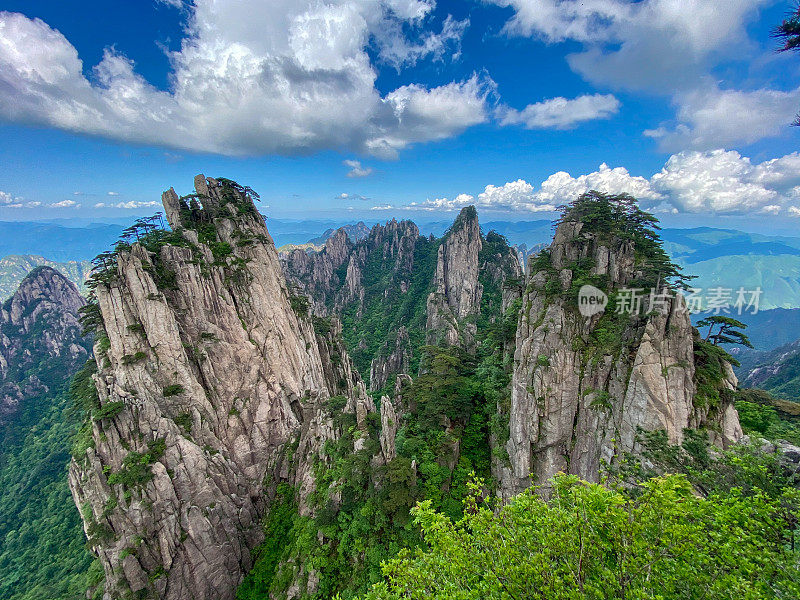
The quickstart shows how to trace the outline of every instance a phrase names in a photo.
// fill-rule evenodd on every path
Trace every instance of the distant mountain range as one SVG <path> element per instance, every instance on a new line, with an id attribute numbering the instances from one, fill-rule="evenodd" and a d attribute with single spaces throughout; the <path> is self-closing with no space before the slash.
<path id="1" fill-rule="evenodd" d="M 700 227 L 689 229 L 666 228 L 661 232 L 665 249 L 689 274 L 696 275 L 693 286 L 706 289 L 714 287 L 754 289 L 760 287 L 763 291 L 760 304 L 761 309 L 800 307 L 800 237 L 770 236 L 727 229 Z M 0 222 L 0 257 L 12 255 L 28 256 L 33 265 L 57 263 L 79 262 L 89 260 L 112 245 L 123 229 L 119 224 L 91 224 L 80 227 L 67 227 L 61 224 L 26 222 Z M 374 223 L 351 223 L 320 219 L 297 221 L 268 218 L 267 224 L 276 246 L 312 244 L 314 248 L 320 246 L 340 227 L 344 226 L 352 240 L 359 241 Z M 533 220 L 529 221 L 488 221 L 480 226 L 484 233 L 493 230 L 502 235 L 526 255 L 540 244 L 551 242 L 553 230 L 551 220 Z M 419 226 L 423 234 L 442 235 L 451 224 L 447 222 L 430 221 Z M 8 280 L 8 274 L 0 274 L 0 296 L 7 297 L 22 278 L 18 275 Z M 79 284 L 79 280 L 69 269 L 51 265 Z"/>
<path id="2" fill-rule="evenodd" d="M 762 291 L 760 309 L 800 307 L 800 238 L 761 235 L 732 230 L 701 227 L 692 229 L 666 229 L 662 231 L 665 250 L 690 274 L 698 276 L 691 284 L 699 288 L 723 287 L 735 290 L 741 287 L 749 290 L 760 287 Z"/>
<path id="3" fill-rule="evenodd" d="M 48 266 L 58 271 L 78 287 L 81 292 L 85 293 L 85 281 L 92 267 L 90 261 L 68 261 L 62 262 L 52 261 L 40 256 L 24 255 L 11 255 L 0 259 L 0 302 L 11 296 L 26 276 L 34 269 L 41 266 Z"/>
<path id="4" fill-rule="evenodd" d="M 118 225 L 98 224 L 81 227 L 69 227 L 47 223 L 29 222 L 0 222 L 0 257 L 11 255 L 33 255 L 45 257 L 52 261 L 78 261 L 89 260 L 106 249 L 118 239 L 124 227 Z"/>

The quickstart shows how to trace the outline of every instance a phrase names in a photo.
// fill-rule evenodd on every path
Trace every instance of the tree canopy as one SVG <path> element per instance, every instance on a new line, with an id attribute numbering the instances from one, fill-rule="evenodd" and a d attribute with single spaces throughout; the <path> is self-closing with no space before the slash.
<path id="1" fill-rule="evenodd" d="M 747 327 L 745 323 L 723 315 L 713 315 L 697 322 L 697 328 L 709 327 L 704 339 L 716 346 L 720 344 L 730 344 L 744 346 L 750 348 L 754 348 L 748 337 L 741 331 Z"/>
<path id="2" fill-rule="evenodd" d="M 723 496 L 697 497 L 685 476 L 675 475 L 656 478 L 643 484 L 642 493 L 634 497 L 600 485 L 585 483 L 573 476 L 560 475 L 552 480 L 550 500 L 545 500 L 532 490 L 523 493 L 497 511 L 480 500 L 480 484 L 473 487 L 475 494 L 465 502 L 464 517 L 455 522 L 432 508 L 427 500 L 412 511 L 423 533 L 424 546 L 416 551 L 407 550 L 384 565 L 385 582 L 378 583 L 367 596 L 367 600 L 430 598 L 439 600 L 540 599 L 552 600 L 677 598 L 740 599 L 797 598 L 800 592 L 797 556 L 790 548 L 789 533 L 780 516 L 782 501 L 757 493 L 747 496 L 734 490 Z"/>
<path id="3" fill-rule="evenodd" d="M 647 281 L 668 281 L 679 286 L 685 286 L 692 277 L 683 274 L 680 267 L 669 258 L 662 245 L 662 241 L 658 232 L 661 229 L 655 216 L 639 208 L 637 200 L 629 194 L 606 194 L 592 190 L 581 195 L 571 202 L 559 207 L 560 216 L 556 222 L 556 226 L 566 222 L 579 222 L 583 223 L 582 232 L 592 233 L 605 242 L 613 244 L 632 242 L 637 258 L 637 266 Z"/>

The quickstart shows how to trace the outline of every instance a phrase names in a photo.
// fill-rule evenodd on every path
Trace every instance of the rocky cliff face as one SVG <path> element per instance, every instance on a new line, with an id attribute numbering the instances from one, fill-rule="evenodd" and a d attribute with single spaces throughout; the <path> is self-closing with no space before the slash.
<path id="1" fill-rule="evenodd" d="M 434 291 L 429 295 L 427 303 L 427 321 L 428 343 L 437 343 L 441 342 L 451 345 L 461 344 L 467 347 L 473 346 L 476 329 L 475 322 L 466 319 L 479 313 L 483 287 L 479 280 L 479 257 L 482 247 L 482 239 L 476 211 L 473 206 L 463 209 L 447 234 L 444 241 L 439 247 Z"/>
<path id="2" fill-rule="evenodd" d="M 102 561 L 106 576 L 105 599 L 134 597 L 232 599 L 244 572 L 252 566 L 251 552 L 263 538 L 260 520 L 279 481 L 295 486 L 302 504 L 314 488 L 312 465 L 326 440 L 337 434 L 322 406 L 331 396 L 344 395 L 349 412 L 368 411 L 365 390 L 338 337 L 336 322 L 316 333 L 305 301 L 288 290 L 271 238 L 252 201 L 249 190 L 227 180 L 196 177 L 196 194 L 182 199 L 171 189 L 162 198 L 172 232 L 143 230 L 140 242 L 122 244 L 96 279 L 96 308 L 100 322 L 95 349 L 99 405 L 91 422 L 93 445 L 70 466 L 70 485 L 92 547 Z M 311 270 L 315 277 L 325 278 L 326 272 Z"/>
<path id="3" fill-rule="evenodd" d="M 577 291 L 585 283 L 593 283 L 613 292 L 629 286 L 638 287 L 645 278 L 640 250 L 632 240 L 587 229 L 582 222 L 566 220 L 559 225 L 550 248 L 532 262 L 521 303 L 515 346 L 511 396 L 508 418 L 507 461 L 500 461 L 495 470 L 503 497 L 508 498 L 536 482 L 542 483 L 561 470 L 597 482 L 604 465 L 612 464 L 624 453 L 638 451 L 637 430 L 665 429 L 672 444 L 681 442 L 684 428 L 709 428 L 716 443 L 725 446 L 742 436 L 735 409 L 722 392 L 715 406 L 698 394 L 694 337 L 689 315 L 680 296 L 651 304 L 647 299 L 639 315 L 617 314 L 612 303 L 605 312 L 586 317 L 579 313 Z M 722 390 L 735 387 L 736 381 L 729 364 L 724 363 L 724 372 L 713 384 Z"/>
<path id="4" fill-rule="evenodd" d="M 323 250 L 314 254 L 301 249 L 294 250 L 282 259 L 287 281 L 299 291 L 311 298 L 314 312 L 322 316 L 341 313 L 346 306 L 356 302 L 358 309 L 363 309 L 365 291 L 363 277 L 369 261 L 377 254 L 384 268 L 388 267 L 393 273 L 408 273 L 413 270 L 415 245 L 419 237 L 419 229 L 410 221 L 399 221 L 393 220 L 383 225 L 377 224 L 355 244 L 345 228 L 340 228 L 327 238 Z"/>
<path id="5" fill-rule="evenodd" d="M 21 283 L 15 294 L 0 307 L 0 425 L 17 411 L 21 402 L 38 394 L 48 393 L 50 385 L 63 383 L 63 378 L 76 371 L 88 356 L 88 342 L 81 337 L 78 311 L 85 303 L 76 286 L 57 271 L 49 267 L 41 267 L 33 270 Z"/>
<path id="6" fill-rule="evenodd" d="M 354 243 L 343 228 L 330 236 L 321 252 L 311 253 L 298 249 L 284 257 L 283 264 L 287 279 L 296 290 L 311 297 L 313 313 L 322 316 L 341 315 L 344 325 L 344 336 L 356 363 L 364 374 L 370 373 L 370 391 L 383 390 L 398 373 L 418 372 L 421 346 L 426 343 L 442 343 L 472 348 L 483 301 L 490 311 L 499 312 L 499 292 L 487 302 L 484 296 L 484 286 L 488 284 L 493 293 L 501 288 L 505 279 L 521 273 L 514 251 L 495 233 L 491 244 L 481 234 L 475 208 L 464 208 L 446 235 L 441 239 L 423 237 L 413 222 L 392 220 L 384 225 L 376 225 L 364 239 Z"/>

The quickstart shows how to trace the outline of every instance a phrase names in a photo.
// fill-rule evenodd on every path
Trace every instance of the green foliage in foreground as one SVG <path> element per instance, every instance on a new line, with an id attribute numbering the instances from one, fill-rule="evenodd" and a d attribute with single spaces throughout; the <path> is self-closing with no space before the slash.
<path id="1" fill-rule="evenodd" d="M 800 573 L 782 512 L 781 499 L 772 499 L 761 493 L 746 496 L 735 490 L 723 496 L 697 497 L 685 477 L 675 475 L 650 480 L 636 497 L 563 475 L 552 480 L 551 499 L 546 501 L 529 489 L 497 512 L 474 496 L 465 501 L 465 516 L 456 522 L 432 508 L 429 501 L 422 502 L 412 512 L 423 533 L 424 546 L 416 551 L 406 550 L 383 566 L 386 579 L 365 596 L 369 600 L 421 598 L 456 600 L 523 599 L 572 600 L 705 598 L 738 600 L 800 597 Z"/>

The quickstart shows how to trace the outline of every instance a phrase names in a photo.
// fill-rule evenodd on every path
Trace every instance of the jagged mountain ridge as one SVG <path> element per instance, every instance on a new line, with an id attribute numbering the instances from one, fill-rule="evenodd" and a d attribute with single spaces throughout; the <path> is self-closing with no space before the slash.
<path id="1" fill-rule="evenodd" d="M 32 270 L 39 266 L 48 266 L 58 271 L 75 284 L 82 293 L 85 291 L 84 284 L 91 270 L 91 263 L 87 261 L 74 261 L 58 262 L 49 260 L 41 256 L 31 255 L 10 255 L 0 258 L 0 301 L 7 299 L 15 292 L 19 285 Z"/>
<path id="2" fill-rule="evenodd" d="M 474 209 L 465 209 L 443 239 L 423 237 L 413 223 L 390 221 L 356 244 L 339 230 L 320 253 L 293 252 L 281 263 L 248 189 L 227 180 L 197 177 L 194 194 L 180 199 L 172 189 L 162 197 L 172 231 L 144 231 L 137 243 L 121 243 L 95 278 L 97 302 L 87 312 L 97 325 L 97 401 L 90 420 L 91 442 L 71 466 L 70 484 L 92 546 L 105 568 L 105 597 L 233 598 L 242 579 L 241 599 L 325 597 L 361 590 L 380 577 L 380 559 L 418 542 L 409 523 L 409 508 L 424 498 L 457 517 L 471 472 L 486 478 L 489 489 L 505 498 L 561 469 L 597 480 L 603 461 L 637 450 L 635 429 L 666 429 L 671 441 L 679 441 L 684 427 L 709 427 L 721 445 L 738 436 L 736 414 L 722 392 L 736 383 L 722 361 L 719 379 L 701 380 L 708 358 L 698 352 L 690 323 L 676 302 L 639 320 L 618 323 L 620 340 L 597 337 L 604 319 L 578 320 L 570 291 L 584 279 L 619 286 L 637 281 L 650 266 L 639 261 L 648 246 L 583 228 L 581 222 L 562 223 L 550 251 L 532 263 L 528 280 L 523 283 L 514 251 L 496 234 L 481 235 Z M 368 395 L 357 371 L 370 371 L 375 397 Z"/>
<path id="3" fill-rule="evenodd" d="M 60 273 L 49 267 L 38 267 L 28 274 L 12 297 L 7 300 L 0 309 L 0 425 L 14 414 L 24 399 L 49 392 L 50 380 L 59 380 L 75 371 L 87 358 L 87 342 L 81 338 L 78 311 L 85 303 L 76 286 Z"/>
<path id="4" fill-rule="evenodd" d="M 589 481 L 598 481 L 602 470 L 630 452 L 639 451 L 638 431 L 666 430 L 670 443 L 681 443 L 684 428 L 708 428 L 715 443 L 727 446 L 742 436 L 735 408 L 725 390 L 734 390 L 738 384 L 730 364 L 714 355 L 710 359 L 720 371 L 713 382 L 697 381 L 706 360 L 700 356 L 689 315 L 680 297 L 645 308 L 640 315 L 616 314 L 613 309 L 587 318 L 578 312 L 578 290 L 584 283 L 598 286 L 614 296 L 615 291 L 626 286 L 659 289 L 662 271 L 671 269 L 661 248 L 650 251 L 658 269 L 658 278 L 647 274 L 648 260 L 644 252 L 652 243 L 653 230 L 642 229 L 639 237 L 630 235 L 642 217 L 637 211 L 596 223 L 581 213 L 597 210 L 591 205 L 579 202 L 563 216 L 549 249 L 531 260 L 525 288 L 517 292 L 520 311 L 515 343 L 511 398 L 504 417 L 508 419 L 507 461 L 496 461 L 494 470 L 502 497 L 509 498 L 530 486 L 532 481 L 541 484 L 560 471 L 576 474 Z M 711 386 L 714 402 L 700 395 L 700 382 Z"/>
<path id="5" fill-rule="evenodd" d="M 764 389 L 778 397 L 795 402 L 800 402 L 800 339 L 792 343 L 781 346 L 768 352 L 754 352 L 747 355 L 747 365 L 743 364 L 744 369 L 742 385 L 746 387 Z"/>
<path id="6" fill-rule="evenodd" d="M 416 373 L 419 367 L 420 349 L 423 344 L 446 340 L 448 344 L 469 346 L 474 343 L 476 320 L 481 314 L 493 318 L 500 314 L 501 288 L 505 279 L 520 277 L 521 271 L 512 248 L 497 234 L 482 236 L 475 208 L 464 208 L 442 238 L 422 236 L 414 222 L 393 220 L 373 227 L 365 238 L 354 242 L 344 228 L 337 230 L 317 254 L 297 249 L 281 258 L 287 279 L 297 290 L 311 297 L 313 311 L 320 316 L 337 314 L 343 322 L 343 335 L 354 361 L 366 378 L 368 373 L 371 391 L 382 390 L 397 373 Z"/>

